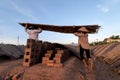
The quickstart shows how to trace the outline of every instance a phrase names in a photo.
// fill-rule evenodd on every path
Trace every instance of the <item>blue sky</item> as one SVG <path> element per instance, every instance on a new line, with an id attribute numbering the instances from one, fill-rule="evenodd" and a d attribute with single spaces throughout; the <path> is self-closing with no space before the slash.
<path id="1" fill-rule="evenodd" d="M 12 44 L 17 44 L 17 38 L 19 35 L 19 44 L 26 44 L 26 40 L 28 37 L 28 35 L 24 32 L 24 28 L 18 24 L 18 22 L 22 22 L 37 23 L 43 24 L 62 25 L 90 25 L 97 24 L 101 26 L 101 27 L 98 33 L 94 34 L 89 34 L 89 42 L 92 42 L 98 40 L 98 41 L 102 40 L 107 37 L 109 37 L 113 35 L 120 35 L 120 11 L 120 0 L 0 0 L 0 42 Z M 67 34 L 54 32 L 46 31 L 42 31 L 42 32 L 39 36 L 39 38 L 40 40 L 52 42 L 56 42 L 64 44 L 73 43 L 71 42 L 77 43 L 77 37 L 72 34 Z"/>

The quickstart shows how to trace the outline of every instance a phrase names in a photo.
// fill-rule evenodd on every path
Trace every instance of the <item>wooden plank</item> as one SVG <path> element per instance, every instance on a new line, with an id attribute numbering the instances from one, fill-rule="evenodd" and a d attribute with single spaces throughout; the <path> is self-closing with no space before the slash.
<path id="1" fill-rule="evenodd" d="M 37 28 L 39 27 L 43 30 L 51 31 L 65 33 L 72 33 L 76 32 L 79 28 L 84 27 L 86 27 L 89 31 L 89 33 L 94 33 L 98 32 L 98 30 L 100 26 L 96 25 L 88 25 L 74 26 L 76 25 L 70 26 L 62 26 L 54 25 L 40 24 L 26 23 L 18 23 L 24 27 L 27 25 L 28 29 L 30 26 L 34 26 L 32 27 Z"/>

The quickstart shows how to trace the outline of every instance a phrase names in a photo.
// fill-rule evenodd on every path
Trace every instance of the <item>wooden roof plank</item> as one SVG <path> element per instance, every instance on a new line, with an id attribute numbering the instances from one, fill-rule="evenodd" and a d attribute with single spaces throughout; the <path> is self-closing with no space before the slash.
<path id="1" fill-rule="evenodd" d="M 82 27 L 86 27 L 90 32 L 88 33 L 94 33 L 98 32 L 98 30 L 100 26 L 96 25 L 88 25 L 74 26 L 76 25 L 70 26 L 61 26 L 53 25 L 43 24 L 39 24 L 27 23 L 20 23 L 18 24 L 22 25 L 24 28 L 26 24 L 27 24 L 27 28 L 28 27 L 32 26 L 36 28 L 36 27 L 40 27 L 42 30 L 46 30 L 51 31 L 65 33 L 75 33 L 73 32 L 78 31 L 76 30 Z"/>

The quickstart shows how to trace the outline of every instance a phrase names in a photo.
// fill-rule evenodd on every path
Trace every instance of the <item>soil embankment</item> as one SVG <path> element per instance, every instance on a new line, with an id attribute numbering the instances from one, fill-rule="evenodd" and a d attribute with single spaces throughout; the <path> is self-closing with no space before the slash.
<path id="1" fill-rule="evenodd" d="M 93 71 L 87 70 L 89 71 L 85 71 L 83 66 L 80 60 L 79 61 L 79 57 L 75 57 L 78 55 L 79 51 L 78 49 L 73 47 L 74 46 L 66 47 L 72 50 L 70 51 L 76 55 L 71 56 L 68 60 L 63 63 L 64 66 L 61 68 L 50 67 L 39 63 L 30 67 L 25 67 L 22 65 L 23 61 L 22 59 L 1 63 L 0 64 L 0 77 L 2 78 L 7 76 L 10 77 L 10 76 L 12 77 L 16 75 L 17 74 L 19 75 L 18 80 L 120 80 L 119 70 L 120 68 L 120 51 L 119 46 L 120 48 L 120 43 L 116 43 L 112 44 L 108 44 L 97 46 L 91 47 L 92 54 L 93 54 L 94 65 L 94 69 Z"/>
<path id="2" fill-rule="evenodd" d="M 0 62 L 8 60 L 12 60 L 17 59 L 22 57 L 24 53 L 24 46 L 19 45 L 19 46 L 7 44 L 0 44 Z"/>

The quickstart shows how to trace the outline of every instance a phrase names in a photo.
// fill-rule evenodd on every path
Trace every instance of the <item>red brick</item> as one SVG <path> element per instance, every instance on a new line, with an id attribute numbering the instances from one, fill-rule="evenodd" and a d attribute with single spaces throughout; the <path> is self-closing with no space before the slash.
<path id="1" fill-rule="evenodd" d="M 55 50 L 60 50 L 60 48 L 55 48 Z"/>
<path id="2" fill-rule="evenodd" d="M 29 48 L 25 47 L 25 53 L 26 51 L 33 52 L 37 49 L 33 47 Z"/>
<path id="3" fill-rule="evenodd" d="M 62 54 L 57 53 L 56 55 L 55 53 L 55 57 L 62 57 Z"/>
<path id="4" fill-rule="evenodd" d="M 49 59 L 49 57 L 42 57 L 42 64 L 47 64 L 47 62 Z"/>
<path id="5" fill-rule="evenodd" d="M 46 57 L 51 57 L 51 54 L 46 53 L 45 56 Z"/>
<path id="6" fill-rule="evenodd" d="M 47 61 L 41 61 L 43 62 L 41 63 L 46 65 L 47 63 Z"/>
<path id="7" fill-rule="evenodd" d="M 24 58 L 24 62 L 31 62 L 31 59 L 26 57 Z"/>
<path id="8" fill-rule="evenodd" d="M 57 53 L 68 53 L 70 51 L 66 49 L 64 50 L 57 50 Z"/>
<path id="9" fill-rule="evenodd" d="M 49 57 L 42 57 L 42 60 L 49 60 Z"/>
<path id="10" fill-rule="evenodd" d="M 49 54 L 52 54 L 53 52 L 53 50 L 47 50 L 48 55 Z"/>
<path id="11" fill-rule="evenodd" d="M 54 67 L 61 68 L 63 67 L 63 64 L 60 64 L 56 63 L 55 62 Z"/>
<path id="12" fill-rule="evenodd" d="M 52 60 L 48 60 L 47 64 L 48 63 L 54 63 L 56 61 Z"/>
<path id="13" fill-rule="evenodd" d="M 35 43 L 35 40 L 33 39 L 27 39 L 27 44 L 34 43 Z"/>
<path id="14" fill-rule="evenodd" d="M 55 57 L 55 63 L 62 63 L 63 62 L 62 57 Z"/>
<path id="15" fill-rule="evenodd" d="M 57 53 L 64 53 L 64 50 L 57 50 Z"/>
<path id="16" fill-rule="evenodd" d="M 47 63 L 47 66 L 54 67 L 54 63 Z"/>
<path id="17" fill-rule="evenodd" d="M 32 50 L 28 48 L 25 48 L 24 54 L 27 55 L 31 55 L 31 52 Z"/>
<path id="18" fill-rule="evenodd" d="M 30 60 L 31 56 L 32 55 L 24 55 L 24 59 L 27 58 L 29 58 Z"/>
<path id="19" fill-rule="evenodd" d="M 28 67 L 30 66 L 30 63 L 28 62 L 23 62 L 23 66 Z"/>

